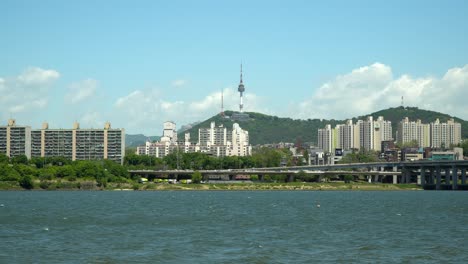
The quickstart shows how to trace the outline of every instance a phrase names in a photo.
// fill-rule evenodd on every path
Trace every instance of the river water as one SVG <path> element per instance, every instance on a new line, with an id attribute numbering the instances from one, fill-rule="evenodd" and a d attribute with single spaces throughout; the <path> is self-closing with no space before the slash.
<path id="1" fill-rule="evenodd" d="M 326 191 L 179 191 L 150 192 L 126 191 L 52 191 L 2 191 L 0 195 L 0 263 L 465 263 L 468 259 L 468 192 L 440 191 L 350 192 Z"/>

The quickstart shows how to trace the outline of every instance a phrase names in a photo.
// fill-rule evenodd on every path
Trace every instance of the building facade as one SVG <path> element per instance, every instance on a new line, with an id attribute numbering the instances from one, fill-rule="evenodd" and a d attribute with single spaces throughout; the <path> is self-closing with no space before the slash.
<path id="1" fill-rule="evenodd" d="M 31 141 L 32 150 L 31 148 L 32 157 L 64 157 L 73 160 L 93 160 L 108 159 L 122 164 L 125 153 L 125 133 L 124 129 L 112 129 L 111 124 L 107 122 L 103 129 L 80 129 L 79 124 L 75 122 L 72 129 L 50 129 L 48 123 L 44 123 L 41 129 L 31 131 L 32 143 Z"/>
<path id="2" fill-rule="evenodd" d="M 461 124 L 457 122 L 455 122 L 453 118 L 442 124 L 438 119 L 431 123 L 430 126 L 431 147 L 434 148 L 448 147 L 453 144 L 453 145 L 457 144 L 461 142 Z"/>
<path id="3" fill-rule="evenodd" d="M 381 143 L 384 141 L 392 140 L 392 126 L 391 122 L 386 120 L 382 117 L 378 117 L 375 121 L 371 115 L 364 120 L 358 120 L 354 125 L 352 120 L 347 120 L 345 124 L 337 124 L 333 130 L 330 125 L 326 125 L 324 129 L 318 129 L 318 147 L 324 151 L 334 153 L 334 149 L 340 149 L 343 151 L 357 149 L 381 151 Z"/>
<path id="4" fill-rule="evenodd" d="M 328 124 L 322 129 L 318 129 L 318 148 L 326 152 L 332 152 L 334 149 L 334 143 L 333 145 L 334 139 L 334 132 L 330 124 Z"/>
<path id="5" fill-rule="evenodd" d="M 244 130 L 236 123 L 233 124 L 233 128 L 229 129 L 223 126 L 216 126 L 213 121 L 208 128 L 199 128 L 198 135 L 198 142 L 196 143 L 190 142 L 190 134 L 186 132 L 184 141 L 171 141 L 166 137 L 162 137 L 160 141 L 156 142 L 148 142 L 143 146 L 137 147 L 136 155 L 149 155 L 161 158 L 172 153 L 179 151 L 186 153 L 199 152 L 219 157 L 228 156 L 251 156 L 252 148 L 249 142 L 249 136 L 248 131 Z"/>
<path id="6" fill-rule="evenodd" d="M 17 156 L 24 155 L 30 159 L 31 157 L 31 126 L 20 126 L 16 125 L 16 121 L 13 119 L 9 119 L 6 126 L 0 126 L 0 152 L 11 158 Z"/>
<path id="7" fill-rule="evenodd" d="M 402 145 L 413 141 L 417 141 L 419 147 L 430 147 L 430 124 L 423 124 L 419 119 L 416 121 L 409 121 L 409 117 L 407 117 L 398 123 L 397 142 Z"/>

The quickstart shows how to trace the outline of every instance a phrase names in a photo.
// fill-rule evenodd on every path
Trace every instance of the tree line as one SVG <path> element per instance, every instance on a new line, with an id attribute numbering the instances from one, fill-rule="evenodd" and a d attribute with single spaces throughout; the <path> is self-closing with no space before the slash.
<path id="1" fill-rule="evenodd" d="M 110 160 L 100 160 L 72 161 L 64 157 L 34 157 L 30 159 L 23 155 L 10 158 L 4 154 L 0 154 L 0 182 L 18 182 L 22 188 L 29 189 L 33 188 L 35 182 L 39 182 L 41 188 L 45 189 L 58 182 L 62 184 L 73 182 L 79 184 L 85 181 L 95 182 L 100 187 L 105 187 L 109 182 L 118 183 L 130 183 L 138 181 L 138 177 L 132 178 L 128 171 L 134 169 L 170 170 L 177 169 L 209 170 L 224 169 L 236 169 L 258 167 L 276 167 L 282 165 L 293 165 L 302 164 L 293 158 L 288 149 L 274 149 L 264 148 L 256 151 L 252 156 L 240 157 L 233 156 L 227 157 L 216 157 L 202 153 L 173 153 L 162 158 L 158 158 L 145 155 L 127 154 L 124 159 L 123 165 L 118 164 Z"/>

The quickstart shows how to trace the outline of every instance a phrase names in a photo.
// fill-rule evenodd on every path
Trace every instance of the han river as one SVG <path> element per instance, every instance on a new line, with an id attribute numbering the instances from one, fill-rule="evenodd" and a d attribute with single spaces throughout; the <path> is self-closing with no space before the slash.
<path id="1" fill-rule="evenodd" d="M 442 191 L 394 191 L 390 192 L 354 191 L 345 192 L 335 191 L 152 191 L 145 192 L 132 191 L 1 191 L 0 196 L 0 263 L 465 263 L 468 259 L 468 192 Z"/>

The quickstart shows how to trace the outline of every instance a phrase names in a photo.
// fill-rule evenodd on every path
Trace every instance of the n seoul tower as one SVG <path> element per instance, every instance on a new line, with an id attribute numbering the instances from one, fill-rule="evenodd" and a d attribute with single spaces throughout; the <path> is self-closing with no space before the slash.
<path id="1" fill-rule="evenodd" d="M 240 113 L 244 112 L 243 111 L 243 93 L 245 90 L 244 83 L 243 85 L 242 72 L 242 65 L 241 63 L 240 76 L 240 83 L 238 87 L 238 91 L 240 92 Z"/>

